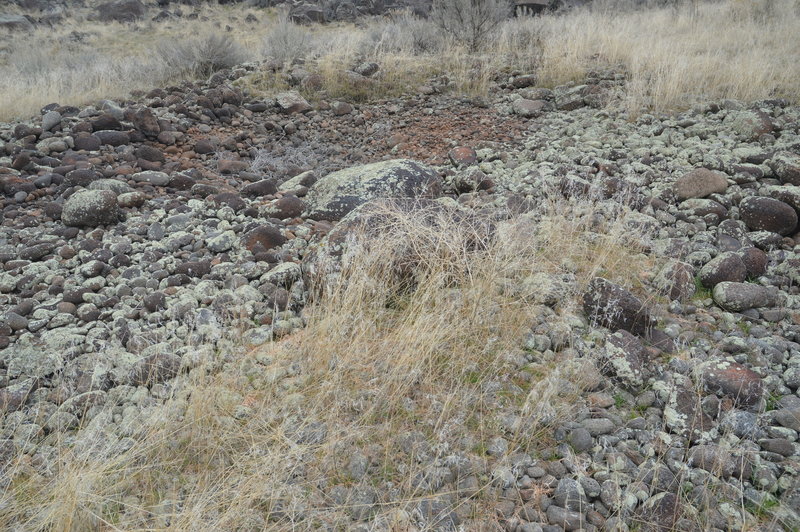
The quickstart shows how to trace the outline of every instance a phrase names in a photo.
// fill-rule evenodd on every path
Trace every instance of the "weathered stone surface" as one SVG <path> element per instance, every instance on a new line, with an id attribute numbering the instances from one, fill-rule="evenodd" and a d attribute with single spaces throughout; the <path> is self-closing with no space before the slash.
<path id="1" fill-rule="evenodd" d="M 601 277 L 597 277 L 591 281 L 583 297 L 583 305 L 584 311 L 592 323 L 611 329 L 621 329 L 640 336 L 645 335 L 655 324 L 649 310 L 641 300 L 625 289 Z"/>
<path id="2" fill-rule="evenodd" d="M 735 405 L 743 407 L 752 407 L 758 405 L 763 395 L 764 389 L 761 377 L 753 371 L 738 363 L 724 360 L 718 360 L 703 364 L 700 368 L 700 377 L 706 391 L 733 399 Z"/>
<path id="3" fill-rule="evenodd" d="M 170 176 L 164 172 L 150 171 L 144 171 L 132 175 L 131 179 L 140 183 L 147 183 L 156 186 L 167 186 L 170 182 Z"/>
<path id="4" fill-rule="evenodd" d="M 765 307 L 774 307 L 778 302 L 778 298 L 776 293 L 766 287 L 750 283 L 726 282 L 721 282 L 714 287 L 713 292 L 714 301 L 722 308 L 733 312 L 741 312 L 747 309 Z"/>
<path id="5" fill-rule="evenodd" d="M 294 91 L 282 92 L 276 96 L 276 102 L 279 108 L 282 112 L 287 114 L 302 113 L 311 110 L 311 106 L 304 98 Z"/>
<path id="6" fill-rule="evenodd" d="M 350 211 L 372 199 L 389 198 L 437 197 L 441 194 L 442 186 L 441 178 L 431 167 L 410 160 L 400 159 L 360 166 L 332 173 L 317 181 L 309 191 L 306 201 L 308 206 L 305 216 L 313 219 L 340 220 Z"/>
<path id="7" fill-rule="evenodd" d="M 777 233 L 781 235 L 788 235 L 794 231 L 798 223 L 798 216 L 796 211 L 789 205 L 781 201 L 772 198 L 751 196 L 742 200 L 739 205 L 741 219 L 752 231 L 767 231 Z"/>
<path id="8" fill-rule="evenodd" d="M 608 337 L 605 348 L 604 357 L 604 367 L 606 371 L 617 378 L 625 385 L 629 387 L 638 387 L 643 384 L 644 370 L 644 365 L 647 360 L 646 351 L 640 340 L 625 330 L 621 330 Z"/>
<path id="9" fill-rule="evenodd" d="M 78 227 L 85 226 L 91 227 L 108 224 L 113 224 L 119 222 L 120 214 L 115 193 L 107 190 L 83 190 L 75 193 L 65 202 L 60 219 L 65 225 Z"/>
<path id="10" fill-rule="evenodd" d="M 263 252 L 280 246 L 286 242 L 286 238 L 282 233 L 278 227 L 271 225 L 262 225 L 251 230 L 242 237 L 242 244 L 245 248 L 254 253 Z"/>
<path id="11" fill-rule="evenodd" d="M 715 193 L 724 193 L 727 189 L 727 179 L 725 175 L 720 172 L 706 169 L 707 168 L 697 168 L 680 177 L 674 184 L 674 190 L 676 198 L 681 202 L 690 198 L 703 198 Z"/>
<path id="12" fill-rule="evenodd" d="M 522 98 L 515 100 L 512 104 L 512 109 L 515 114 L 525 118 L 529 118 L 538 116 L 546 110 L 548 103 L 541 100 L 529 100 Z"/>
<path id="13" fill-rule="evenodd" d="M 647 500 L 642 505 L 637 511 L 635 516 L 631 521 L 637 525 L 640 525 L 640 530 L 644 532 L 670 532 L 675 529 L 676 524 L 682 515 L 683 511 L 679 498 L 673 493 L 667 492 L 662 492 L 654 495 Z"/>
<path id="14" fill-rule="evenodd" d="M 790 185 L 800 186 L 800 155 L 789 152 L 782 152 L 773 156 L 769 162 L 770 167 L 781 182 Z"/>
<path id="15" fill-rule="evenodd" d="M 33 23 L 26 17 L 22 15 L 2 14 L 0 17 L 0 29 L 8 31 L 32 31 L 34 28 Z"/>
<path id="16" fill-rule="evenodd" d="M 143 17 L 146 13 L 146 6 L 139 0 L 117 0 L 105 3 L 97 6 L 99 20 L 103 21 L 132 22 Z"/>
<path id="17" fill-rule="evenodd" d="M 728 281 L 741 283 L 746 280 L 748 272 L 744 262 L 739 254 L 732 252 L 726 252 L 720 254 L 702 267 L 699 273 L 700 279 L 704 286 L 712 288 L 721 282 Z"/>
<path id="18" fill-rule="evenodd" d="M 687 263 L 673 260 L 664 265 L 654 279 L 654 285 L 662 294 L 666 295 L 672 300 L 684 300 L 693 296 L 696 291 L 695 278 L 695 271 L 693 266 Z"/>

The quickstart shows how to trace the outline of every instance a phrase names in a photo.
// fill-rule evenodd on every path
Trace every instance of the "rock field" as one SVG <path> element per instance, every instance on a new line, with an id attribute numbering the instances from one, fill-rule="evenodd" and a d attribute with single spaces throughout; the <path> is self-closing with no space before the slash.
<path id="1" fill-rule="evenodd" d="M 580 85 L 537 89 L 535 76 L 519 76 L 501 84 L 486 105 L 450 96 L 435 81 L 407 98 L 368 104 L 306 99 L 291 91 L 267 100 L 249 98 L 234 82 L 258 66 L 245 65 L 200 83 L 157 89 L 126 102 L 103 101 L 82 109 L 51 104 L 31 121 L 0 125 L 0 316 L 0 457 L 24 453 L 44 464 L 57 439 L 75 433 L 105 409 L 114 408 L 103 429 L 121 440 L 131 436 L 151 406 L 169 397 L 173 378 L 199 363 L 187 345 L 213 344 L 235 326 L 248 346 L 261 345 L 303 328 L 309 253 L 348 212 L 372 200 L 387 197 L 434 199 L 499 221 L 535 210 L 550 195 L 595 199 L 599 217 L 624 205 L 631 209 L 631 231 L 649 235 L 648 249 L 660 266 L 643 277 L 645 299 L 640 287 L 620 286 L 599 276 L 583 289 L 583 326 L 571 348 L 603 370 L 572 418 L 560 420 L 554 431 L 556 459 L 516 453 L 495 464 L 508 445 L 500 433 L 481 461 L 498 492 L 496 511 L 506 530 L 798 530 L 800 510 L 800 108 L 781 100 L 709 102 L 677 115 L 627 117 L 603 107 L 625 80 L 618 72 L 596 72 Z M 468 493 L 480 460 L 432 457 L 430 467 L 438 476 L 414 514 L 432 528 L 478 530 L 477 521 L 452 508 Z M 552 356 L 560 347 L 546 328 L 526 341 L 527 356 Z M 352 524 L 369 529 L 372 512 L 352 511 Z M 363 493 L 359 509 L 379 503 L 381 493 Z"/>

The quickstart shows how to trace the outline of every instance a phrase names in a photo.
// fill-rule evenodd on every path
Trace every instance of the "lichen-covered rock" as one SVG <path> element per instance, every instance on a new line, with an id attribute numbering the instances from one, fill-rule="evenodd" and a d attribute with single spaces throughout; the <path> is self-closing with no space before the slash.
<path id="1" fill-rule="evenodd" d="M 653 326 L 655 321 L 651 315 L 650 311 L 642 301 L 627 290 L 601 277 L 597 277 L 590 282 L 583 296 L 583 305 L 584 311 L 592 323 L 611 329 L 621 329 L 640 336 L 645 335 Z"/>
<path id="2" fill-rule="evenodd" d="M 359 252 L 369 252 L 372 246 L 386 246 L 386 241 L 397 227 L 396 220 L 410 216 L 414 217 L 416 222 L 432 229 L 462 227 L 464 240 L 461 244 L 465 250 L 483 249 L 494 236 L 496 228 L 492 222 L 469 211 L 464 211 L 453 205 L 446 205 L 435 200 L 406 198 L 372 200 L 356 208 L 339 222 L 320 240 L 312 243 L 302 261 L 302 270 L 305 284 L 313 294 L 318 294 L 337 280 L 344 264 Z M 422 258 L 419 247 L 415 247 L 408 242 L 400 243 L 395 232 L 393 241 L 396 245 L 392 253 L 390 271 L 401 277 L 411 276 Z"/>
<path id="3" fill-rule="evenodd" d="M 147 183 L 156 186 L 166 186 L 169 184 L 171 179 L 169 175 L 163 172 L 153 171 L 144 171 L 132 175 L 131 179 L 136 182 L 141 183 Z"/>
<path id="4" fill-rule="evenodd" d="M 774 126 L 769 115 L 760 110 L 742 110 L 740 111 L 730 111 L 724 120 L 725 125 L 727 126 L 742 139 L 748 141 L 752 141 L 756 140 L 763 134 L 770 133 L 774 130 Z"/>
<path id="5" fill-rule="evenodd" d="M 773 156 L 769 162 L 770 167 L 781 182 L 790 185 L 800 185 L 800 156 L 789 152 L 782 152 Z"/>
<path id="6" fill-rule="evenodd" d="M 120 213 L 117 201 L 117 196 L 114 192 L 107 190 L 81 190 L 70 196 L 65 203 L 61 215 L 62 222 L 67 226 L 82 227 L 94 227 L 99 225 L 114 224 L 120 220 Z"/>
<path id="7" fill-rule="evenodd" d="M 146 6 L 139 0 L 117 0 L 105 3 L 98 6 L 97 10 L 100 21 L 132 22 L 142 17 L 146 14 Z"/>
<path id="8" fill-rule="evenodd" d="M 634 388 L 639 387 L 643 384 L 644 366 L 647 360 L 646 351 L 640 340 L 625 330 L 621 330 L 608 337 L 605 347 L 604 358 L 604 367 L 606 371 L 621 381 L 624 385 Z"/>
<path id="9" fill-rule="evenodd" d="M 739 206 L 741 219 L 752 231 L 767 231 L 783 235 L 791 234 L 796 229 L 798 222 L 797 212 L 789 205 L 776 199 L 764 197 L 747 197 L 740 202 Z"/>
<path id="10" fill-rule="evenodd" d="M 663 294 L 667 296 L 672 300 L 684 300 L 693 296 L 696 291 L 695 278 L 695 271 L 692 265 L 684 262 L 671 260 L 661 268 L 653 281 L 656 288 Z"/>
<path id="11" fill-rule="evenodd" d="M 276 96 L 276 101 L 277 105 L 282 112 L 287 114 L 302 113 L 311 110 L 311 106 L 301 95 L 294 91 L 282 92 Z"/>
<path id="12" fill-rule="evenodd" d="M 701 365 L 698 369 L 702 383 L 706 391 L 731 398 L 736 406 L 749 407 L 757 406 L 763 395 L 764 387 L 761 377 L 753 371 L 738 363 L 725 360 L 715 360 Z"/>
<path id="13" fill-rule="evenodd" d="M 741 282 L 746 280 L 748 273 L 746 265 L 739 254 L 732 252 L 726 252 L 719 255 L 702 267 L 699 273 L 700 279 L 704 286 L 711 288 L 724 281 Z"/>
<path id="14" fill-rule="evenodd" d="M 674 183 L 673 188 L 676 197 L 680 202 L 691 198 L 703 198 L 715 193 L 724 193 L 727 189 L 728 184 L 726 176 L 720 172 L 706 169 L 707 168 L 697 168 L 687 173 L 681 177 Z"/>
<path id="15" fill-rule="evenodd" d="M 726 310 L 734 312 L 741 312 L 750 308 L 773 307 L 778 303 L 778 298 L 776 293 L 766 287 L 750 283 L 730 282 L 721 282 L 714 287 L 713 292 L 713 298 L 717 305 Z"/>
<path id="16" fill-rule="evenodd" d="M 306 201 L 308 206 L 305 217 L 338 221 L 358 206 L 372 199 L 388 198 L 440 197 L 442 190 L 442 180 L 434 169 L 421 163 L 404 159 L 399 159 L 365 165 L 339 171 L 328 175 L 317 181 L 309 191 Z"/>

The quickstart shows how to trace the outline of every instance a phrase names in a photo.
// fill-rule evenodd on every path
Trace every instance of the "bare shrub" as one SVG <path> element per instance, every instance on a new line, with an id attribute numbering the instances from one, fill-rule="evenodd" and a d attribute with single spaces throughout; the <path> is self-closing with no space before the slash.
<path id="1" fill-rule="evenodd" d="M 232 67 L 246 60 L 247 55 L 240 45 L 228 35 L 216 33 L 178 41 L 171 39 L 165 39 L 158 44 L 157 50 L 164 63 L 176 73 L 187 73 L 202 77 L 207 76 L 219 70 Z"/>
<path id="2" fill-rule="evenodd" d="M 434 0 L 430 18 L 440 29 L 457 42 L 465 46 L 472 52 L 476 52 L 487 45 L 492 35 L 511 14 L 511 8 L 509 0 Z"/>
<path id="3" fill-rule="evenodd" d="M 275 23 L 268 29 L 263 41 L 263 54 L 285 64 L 304 58 L 314 51 L 315 45 L 315 38 L 311 31 L 307 28 L 293 22 L 284 10 L 278 17 Z"/>
<path id="4" fill-rule="evenodd" d="M 364 41 L 363 50 L 366 54 L 375 56 L 388 53 L 430 54 L 443 51 L 445 47 L 444 38 L 439 28 L 429 20 L 416 17 L 408 11 L 404 11 L 397 13 L 393 13 L 388 21 L 377 23 L 369 29 Z"/>

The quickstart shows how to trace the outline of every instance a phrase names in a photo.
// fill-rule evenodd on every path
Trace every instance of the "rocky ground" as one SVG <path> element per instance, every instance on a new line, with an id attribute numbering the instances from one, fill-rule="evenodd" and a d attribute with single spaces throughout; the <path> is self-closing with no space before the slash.
<path id="1" fill-rule="evenodd" d="M 0 185 L 3 195 L 0 234 L 0 409 L 0 448 L 4 457 L 27 455 L 43 468 L 55 445 L 109 407 L 115 409 L 106 429 L 121 438 L 130 436 L 150 407 L 170 395 L 172 379 L 197 363 L 184 346 L 215 342 L 224 327 L 237 327 L 247 346 L 259 346 L 303 328 L 309 253 L 341 219 L 361 203 L 383 197 L 430 197 L 502 220 L 536 210 L 549 194 L 596 200 L 599 216 L 622 205 L 631 208 L 634 232 L 651 235 L 647 251 L 663 259 L 635 290 L 597 277 L 583 290 L 583 322 L 570 349 L 602 370 L 576 406 L 576 417 L 556 422 L 551 457 L 514 453 L 500 433 L 483 457 L 452 461 L 429 452 L 430 467 L 439 475 L 415 514 L 427 527 L 478 529 L 480 520 L 455 511 L 481 464 L 495 491 L 497 521 L 508 530 L 796 530 L 800 523 L 800 233 L 800 108 L 783 101 L 714 101 L 673 116 L 642 115 L 633 120 L 603 107 L 621 89 L 625 75 L 598 71 L 580 85 L 541 89 L 533 76 L 520 75 L 501 83 L 486 106 L 447 95 L 445 81 L 433 82 L 408 98 L 360 105 L 322 99 L 310 103 L 292 91 L 267 100 L 248 97 L 234 82 L 258 67 L 253 65 L 217 74 L 207 82 L 155 90 L 126 102 L 103 101 L 81 109 L 50 104 L 32 121 L 0 125 Z M 554 357 L 564 347 L 556 332 L 540 327 L 523 344 L 521 368 L 537 357 Z M 372 512 L 351 511 L 351 525 L 370 522 Z M 378 504 L 381 494 L 363 493 L 358 508 Z M 380 67 L 362 64 L 365 81 Z M 301 72 L 292 78 L 299 84 L 310 74 Z"/>

